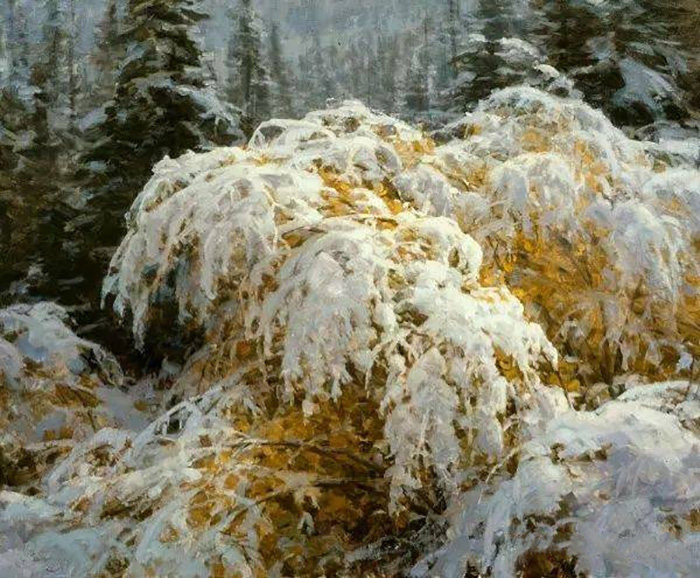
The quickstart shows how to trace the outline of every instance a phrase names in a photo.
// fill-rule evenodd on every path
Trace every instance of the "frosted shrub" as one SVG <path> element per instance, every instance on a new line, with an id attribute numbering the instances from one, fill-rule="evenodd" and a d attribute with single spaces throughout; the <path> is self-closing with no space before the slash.
<path id="1" fill-rule="evenodd" d="M 417 170 L 435 175 L 416 192 L 414 180 L 400 175 L 394 182 L 401 196 L 435 215 L 448 213 L 484 247 L 487 266 L 524 301 L 530 314 L 542 324 L 550 338 L 572 363 L 571 383 L 611 382 L 615 375 L 628 371 L 656 377 L 673 375 L 679 358 L 697 354 L 697 324 L 698 234 L 697 207 L 700 196 L 700 173 L 685 155 L 669 154 L 679 148 L 668 142 L 663 146 L 630 140 L 597 111 L 578 101 L 557 98 L 531 88 L 516 87 L 497 92 L 448 131 L 458 137 L 425 156 Z"/>
<path id="2" fill-rule="evenodd" d="M 698 524 L 700 493 L 697 477 L 700 466 L 700 404 L 691 384 L 683 381 L 630 388 L 623 396 L 592 413 L 565 411 L 548 425 L 546 431 L 523 446 L 516 475 L 511 479 L 493 481 L 460 497 L 449 542 L 443 549 L 414 569 L 414 576 L 437 575 L 447 578 L 464 576 L 467 567 L 491 572 L 494 577 L 508 577 L 522 573 L 535 576 L 544 571 L 565 575 L 668 576 L 691 576 L 700 572 Z"/>
<path id="3" fill-rule="evenodd" d="M 145 337 L 148 310 L 169 299 L 178 303 L 180 320 L 200 323 L 203 316 L 211 310 L 222 277 L 226 275 L 235 283 L 261 256 L 274 251 L 284 231 L 313 224 L 322 217 L 313 207 L 321 200 L 323 184 L 318 176 L 299 171 L 288 171 L 275 167 L 259 166 L 258 159 L 239 149 L 220 149 L 201 155 L 188 154 L 176 160 L 165 160 L 158 165 L 154 176 L 138 198 L 129 216 L 130 230 L 112 262 L 119 265 L 119 274 L 107 279 L 105 290 L 117 292 L 115 307 L 119 312 L 129 306 L 133 319 L 133 330 L 139 341 Z"/>
<path id="4" fill-rule="evenodd" d="M 378 117 L 355 103 L 311 116 L 299 123 L 281 123 L 282 133 L 265 138 L 270 125 L 261 127 L 251 153 L 236 149 L 161 163 L 154 178 L 133 206 L 131 230 L 114 259 L 114 276 L 106 282 L 106 291 L 117 290 L 117 311 L 132 306 L 137 336 L 141 334 L 150 309 L 170 271 L 175 271 L 175 294 L 181 311 L 208 325 L 208 343 L 217 343 L 206 362 L 212 383 L 228 377 L 242 349 L 252 349 L 276 363 L 277 395 L 288 403 L 301 394 L 305 413 L 312 413 L 316 399 L 340 398 L 343 385 L 359 378 L 369 383 L 377 365 L 384 376 L 375 395 L 386 415 L 415 395 L 415 406 L 398 423 L 417 411 L 415 427 L 429 429 L 431 420 L 450 432 L 459 406 L 475 409 L 472 419 L 489 421 L 506 412 L 506 399 L 514 393 L 503 373 L 504 362 L 512 364 L 517 381 L 528 387 L 537 381 L 533 369 L 541 358 L 555 364 L 557 355 L 537 326 L 524 321 L 522 307 L 505 289 L 480 287 L 481 248 L 448 218 L 425 218 L 399 204 L 379 181 L 374 190 L 348 184 L 343 178 L 369 163 L 352 156 L 344 173 L 336 164 L 286 168 L 297 160 L 293 149 L 282 156 L 279 148 L 299 147 L 301 157 L 318 150 L 317 140 L 329 141 L 321 147 L 333 156 L 334 142 L 346 143 L 349 150 L 362 151 L 367 141 L 375 143 L 374 159 L 395 158 L 389 169 L 376 166 L 390 178 L 402 165 L 390 141 L 406 137 L 416 142 L 416 133 L 386 117 Z M 444 378 L 442 397 L 446 416 L 421 415 L 421 389 L 436 385 L 420 383 L 426 369 Z M 503 450 L 497 422 L 480 428 L 466 420 L 464 430 L 483 430 L 475 447 L 495 456 Z M 460 453 L 454 436 L 439 468 L 443 470 Z M 483 408 L 475 399 L 482 387 L 490 392 Z M 314 120 L 320 125 L 317 139 L 307 130 Z M 172 162 L 181 164 L 180 177 L 170 170 Z M 199 175 L 190 169 L 197 158 L 202 166 Z M 392 136 L 384 143 L 374 131 Z M 432 445 L 418 434 L 416 444 Z"/>
<path id="5" fill-rule="evenodd" d="M 175 160 L 167 159 L 156 165 L 153 176 L 135 202 L 128 217 L 129 228 L 127 236 L 112 261 L 112 272 L 105 284 L 105 293 L 116 295 L 115 308 L 120 312 L 130 309 L 136 337 L 144 339 L 148 310 L 173 299 L 177 302 L 181 321 L 199 322 L 211 306 L 222 281 L 237 283 L 262 256 L 279 251 L 285 236 L 312 226 L 324 216 L 318 210 L 322 203 L 329 212 L 331 202 L 344 203 L 343 194 L 367 197 L 361 212 L 386 211 L 386 205 L 381 202 L 376 206 L 376 195 L 346 188 L 380 183 L 402 170 L 401 159 L 393 147 L 378 135 L 385 134 L 399 145 L 411 146 L 422 136 L 419 132 L 388 117 L 376 115 L 357 103 L 350 103 L 332 112 L 310 114 L 304 121 L 270 121 L 262 125 L 253 137 L 249 149 L 218 149 L 203 155 L 187 154 Z M 347 183 L 340 195 L 331 185 L 340 185 L 331 178 L 331 174 Z"/>
<path id="6" fill-rule="evenodd" d="M 506 288 L 481 286 L 482 249 L 449 218 L 425 216 L 400 202 L 387 183 L 425 146 L 416 132 L 354 104 L 293 123 L 263 126 L 248 150 L 228 149 L 163 161 L 129 214 L 129 231 L 115 258 L 105 294 L 116 293 L 116 310 L 133 315 L 135 335 L 143 336 L 165 301 L 175 305 L 182 325 L 197 325 L 204 333 L 204 347 L 191 357 L 170 396 L 181 401 L 140 433 L 106 429 L 79 446 L 47 478 L 47 507 L 60 509 L 71 532 L 58 536 L 35 529 L 33 548 L 69 567 L 91 575 L 121 567 L 129 573 L 168 572 L 194 576 L 214 575 L 219 567 L 234 567 L 243 575 L 301 575 L 350 567 L 344 553 L 395 532 L 418 532 L 452 492 L 506 462 L 521 437 L 530 435 L 544 406 L 563 402 L 549 399 L 537 376 L 539 366 L 555 367 L 558 355 L 539 327 L 525 319 L 522 305 Z M 97 554 L 90 546 L 97 538 L 114 546 Z M 306 125 L 319 123 L 315 134 Z M 77 540 L 86 546 L 67 548 Z"/>

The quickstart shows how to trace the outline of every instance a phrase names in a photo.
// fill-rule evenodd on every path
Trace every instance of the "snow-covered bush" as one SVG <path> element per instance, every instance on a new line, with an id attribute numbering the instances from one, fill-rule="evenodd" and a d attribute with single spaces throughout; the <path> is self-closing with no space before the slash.
<path id="1" fill-rule="evenodd" d="M 522 306 L 506 289 L 481 287 L 478 281 L 482 258 L 481 248 L 449 218 L 427 217 L 399 204 L 383 181 L 401 172 L 403 162 L 390 140 L 419 143 L 416 132 L 352 103 L 324 114 L 314 113 L 300 123 L 283 123 L 281 134 L 265 137 L 271 126 L 262 126 L 250 151 L 230 149 L 162 163 L 131 211 L 131 229 L 113 260 L 113 276 L 106 281 L 106 293 L 115 292 L 117 312 L 131 308 L 136 335 L 143 335 L 150 311 L 170 296 L 178 302 L 181 320 L 203 325 L 207 332 L 205 354 L 193 356 L 198 366 L 205 360 L 209 383 L 228 378 L 240 365 L 238 351 L 253 348 L 278 382 L 275 394 L 287 403 L 301 396 L 305 414 L 312 414 L 315 401 L 340 398 L 344 384 L 359 380 L 370 384 L 379 370 L 376 399 L 388 418 L 387 437 L 397 437 L 391 448 L 394 457 L 430 446 L 437 460 L 439 445 L 450 444 L 434 467 L 444 475 L 460 453 L 456 430 L 480 432 L 473 448 L 496 457 L 503 451 L 498 415 L 504 414 L 515 382 L 530 388 L 538 383 L 535 368 L 540 361 L 556 364 L 557 355 L 540 330 L 524 319 Z M 445 428 L 437 440 L 424 439 L 432 421 Z M 426 388 L 442 404 L 425 403 Z M 415 448 L 409 447 L 411 426 L 416 426 Z M 433 379 L 439 375 L 444 380 L 436 392 Z M 174 291 L 169 291 L 168 280 L 173 279 Z M 407 432 L 393 431 L 392 423 Z M 195 388 L 203 389 L 200 376 Z"/>
<path id="2" fill-rule="evenodd" d="M 467 567 L 499 577 L 556 575 L 571 576 L 692 576 L 700 574 L 700 482 L 700 406 L 696 386 L 687 382 L 672 382 L 629 388 L 626 393 L 593 412 L 565 411 L 549 424 L 544 432 L 523 446 L 517 471 L 510 479 L 495 479 L 462 495 L 456 503 L 448 545 L 413 569 L 416 576 L 463 577 Z"/>
<path id="3" fill-rule="evenodd" d="M 21 485 L 29 482 L 60 454 L 68 452 L 75 442 L 88 438 L 103 427 L 140 427 L 147 423 L 146 417 L 133 407 L 134 401 L 119 389 L 124 377 L 117 361 L 100 347 L 76 336 L 66 324 L 68 315 L 62 308 L 52 303 L 40 303 L 33 305 L 17 305 L 0 310 L 0 454 L 6 462 L 0 468 L 0 479 L 9 484 Z"/>
<path id="4" fill-rule="evenodd" d="M 270 121 L 262 124 L 251 140 L 249 148 L 222 148 L 203 155 L 187 154 L 175 160 L 167 159 L 156 165 L 153 177 L 136 200 L 129 215 L 127 236 L 112 261 L 112 273 L 105 284 L 105 292 L 116 294 L 115 308 L 119 312 L 131 311 L 136 337 L 143 339 L 148 322 L 146 314 L 166 302 L 176 300 L 181 322 L 191 321 L 199 325 L 206 315 L 219 305 L 216 300 L 221 284 L 238 283 L 259 260 L 287 247 L 305 230 L 320 222 L 325 214 L 337 215 L 352 210 L 351 200 L 363 214 L 387 210 L 387 204 L 362 186 L 378 186 L 401 170 L 401 160 L 391 143 L 411 149 L 420 143 L 421 133 L 404 124 L 355 104 L 349 104 L 330 113 L 312 113 L 302 121 Z"/>
<path id="5" fill-rule="evenodd" d="M 446 132 L 457 137 L 423 158 L 421 165 L 394 181 L 400 195 L 432 214 L 449 214 L 483 246 L 487 265 L 524 301 L 530 314 L 545 328 L 549 337 L 575 365 L 571 377 L 590 385 L 600 380 L 610 383 L 617 373 L 634 372 L 657 377 L 673 376 L 678 361 L 688 355 L 697 356 L 698 328 L 698 231 L 697 206 L 700 195 L 700 174 L 689 156 L 671 141 L 660 145 L 630 140 L 600 113 L 579 101 L 558 98 L 528 87 L 516 87 L 495 93 Z"/>
<path id="6" fill-rule="evenodd" d="M 429 144 L 415 130 L 352 103 L 335 110 L 311 115 L 299 122 L 271 122 L 261 128 L 248 149 L 226 149 L 164 161 L 131 210 L 128 234 L 114 259 L 105 294 L 116 293 L 116 310 L 133 315 L 135 334 L 143 336 L 164 306 L 177 308 L 181 325 L 196 326 L 204 335 L 204 346 L 192 356 L 170 394 L 174 406 L 140 433 L 105 429 L 78 446 L 45 480 L 46 498 L 42 507 L 61 513 L 47 524 L 8 499 L 5 518 L 31 527 L 31 549 L 82 575 L 121 569 L 132 574 L 152 572 L 204 576 L 232 566 L 245 575 L 331 573 L 348 566 L 347 551 L 382 539 L 389 534 L 420 530 L 457 489 L 499 467 L 561 399 L 547 393 L 538 376 L 538 368 L 556 366 L 557 354 L 538 326 L 525 320 L 521 303 L 505 288 L 480 285 L 481 249 L 452 219 L 426 216 L 401 203 L 388 183 Z"/>

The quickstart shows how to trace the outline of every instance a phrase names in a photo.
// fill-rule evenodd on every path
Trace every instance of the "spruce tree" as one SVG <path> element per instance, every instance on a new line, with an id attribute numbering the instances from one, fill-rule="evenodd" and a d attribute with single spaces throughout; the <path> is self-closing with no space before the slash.
<path id="1" fill-rule="evenodd" d="M 262 50 L 262 26 L 253 8 L 250 0 L 240 0 L 237 12 L 231 14 L 235 27 L 229 46 L 229 99 L 243 111 L 242 128 L 247 135 L 251 134 L 260 122 L 270 116 L 269 76 Z"/>
<path id="2" fill-rule="evenodd" d="M 533 30 L 532 11 L 526 10 L 519 2 L 512 0 L 479 0 L 477 8 L 469 18 L 465 18 L 465 32 L 459 45 L 459 51 L 453 62 L 456 76 L 449 89 L 448 108 L 460 112 L 468 110 L 494 90 L 517 84 L 536 84 L 542 75 L 534 67 L 545 61 L 545 56 L 537 51 Z M 527 49 L 525 44 L 508 44 L 514 42 L 522 41 L 531 45 Z"/>
<path id="3" fill-rule="evenodd" d="M 43 150 L 35 146 L 47 132 L 35 114 L 35 92 L 30 83 L 26 22 L 22 6 L 14 0 L 9 0 L 4 13 L 6 17 L 5 30 L 5 53 L 7 68 L 3 84 L 0 88 L 0 255 L 0 287 L 9 287 L 12 282 L 19 279 L 28 266 L 27 255 L 33 252 L 32 246 L 37 199 L 41 197 L 43 184 L 34 180 L 46 172 L 47 166 L 41 166 L 33 156 Z"/>
<path id="4" fill-rule="evenodd" d="M 505 26 L 502 29 L 504 6 L 508 0 L 500 0 L 492 1 L 481 0 L 476 13 L 470 20 L 468 25 L 469 35 L 464 44 L 464 50 L 457 57 L 455 62 L 459 75 L 454 89 L 453 102 L 460 111 L 468 110 L 472 105 L 488 95 L 492 89 L 499 87 L 501 82 L 497 75 L 501 63 L 496 55 L 498 40 L 505 34 Z"/>
<path id="5" fill-rule="evenodd" d="M 190 149 L 198 150 L 217 144 L 228 144 L 239 138 L 234 110 L 215 101 L 210 75 L 202 63 L 202 50 L 193 37 L 196 25 L 206 16 L 197 9 L 196 0 L 129 0 L 124 31 L 118 37 L 126 48 L 126 56 L 119 73 L 113 99 L 106 109 L 106 119 L 98 128 L 102 139 L 88 155 L 100 183 L 114 193 L 106 201 L 115 208 L 124 209 L 150 174 L 152 166 L 166 155 L 177 156 Z"/>
<path id="6" fill-rule="evenodd" d="M 538 6 L 538 33 L 551 65 L 572 78 L 589 103 L 604 110 L 617 124 L 639 126 L 661 118 L 681 119 L 683 115 L 679 85 L 682 81 L 687 57 L 674 37 L 674 9 L 662 0 L 635 0 L 631 2 L 580 3 L 573 0 L 545 0 Z"/>
<path id="7" fill-rule="evenodd" d="M 461 13 L 460 6 L 460 0 L 448 0 L 448 9 L 447 13 L 448 19 L 449 45 L 449 69 L 452 76 L 456 77 L 456 69 L 454 65 L 458 52 Z"/>
<path id="8" fill-rule="evenodd" d="M 325 108 L 328 104 L 329 99 L 336 99 L 343 96 L 340 92 L 336 77 L 336 70 L 333 69 L 328 61 L 326 51 L 322 49 L 320 42 L 314 56 L 315 60 L 314 65 L 317 75 L 318 85 L 320 89 L 318 104 L 315 108 Z M 366 68 L 363 61 L 361 68 L 363 75 L 356 78 L 361 79 L 366 73 Z"/>
<path id="9" fill-rule="evenodd" d="M 293 82 L 289 80 L 291 73 L 284 59 L 279 32 L 279 28 L 277 24 L 273 23 L 270 33 L 270 46 L 269 55 L 271 83 L 273 88 L 273 93 L 272 98 L 274 115 L 284 117 L 292 117 L 295 115 L 291 89 Z"/>
<path id="10" fill-rule="evenodd" d="M 378 37 L 377 52 L 377 57 L 379 61 L 379 73 L 378 82 L 380 87 L 379 100 L 379 107 L 388 112 L 395 112 L 400 108 L 398 96 L 399 91 L 398 87 L 400 52 L 400 47 L 395 37 L 383 36 Z"/>
<path id="11" fill-rule="evenodd" d="M 67 56 L 69 29 L 64 3 L 59 0 L 47 0 L 45 20 L 42 29 L 39 57 L 32 65 L 26 94 L 32 96 L 27 100 L 28 108 L 26 117 L 31 127 L 32 137 L 22 154 L 32 162 L 26 168 L 32 181 L 44 177 L 51 186 L 55 185 L 62 170 L 61 162 L 63 139 L 70 115 L 69 108 Z"/>
<path id="12" fill-rule="evenodd" d="M 380 74 L 380 65 L 377 42 L 378 32 L 376 32 L 376 37 L 366 39 L 365 60 L 365 70 L 363 82 L 365 86 L 364 95 L 364 100 L 368 107 L 377 106 L 380 97 L 377 93 L 378 81 Z"/>
<path id="13" fill-rule="evenodd" d="M 414 54 L 407 72 L 405 83 L 405 106 L 411 112 L 427 112 L 430 106 L 429 93 L 429 80 L 422 56 L 417 50 Z"/>
<path id="14" fill-rule="evenodd" d="M 42 32 L 42 40 L 40 58 L 32 67 L 32 83 L 39 89 L 37 95 L 40 105 L 53 109 L 57 112 L 66 105 L 66 77 L 65 62 L 68 38 L 66 16 L 63 4 L 60 0 L 46 0 L 46 15 Z"/>
<path id="15" fill-rule="evenodd" d="M 685 98 L 689 111 L 689 115 L 694 115 L 695 119 L 700 119 L 700 50 L 698 50 L 698 30 L 700 30 L 700 4 L 695 0 L 678 0 L 672 12 L 671 18 L 673 23 L 673 38 L 678 40 L 687 55 L 688 66 L 681 80 L 681 84 L 685 91 Z"/>
<path id="16" fill-rule="evenodd" d="M 119 33 L 120 26 L 117 0 L 109 0 L 103 17 L 97 31 L 94 51 L 91 56 L 95 78 L 91 88 L 90 101 L 95 108 L 107 103 L 112 98 L 117 77 L 117 67 L 123 56 L 123 43 Z"/>
<path id="17" fill-rule="evenodd" d="M 21 4 L 17 4 L 16 0 L 8 0 L 7 18 L 6 45 L 8 64 L 8 69 L 9 87 L 14 90 L 27 86 L 29 81 L 29 67 L 27 58 L 29 51 L 29 47 L 27 38 L 26 19 L 23 8 Z"/>
<path id="18" fill-rule="evenodd" d="M 1 26 L 0 29 L 0 86 L 4 87 L 9 83 L 10 65 L 11 67 L 10 54 L 8 44 L 9 44 L 8 39 L 9 34 L 5 26 Z"/>
<path id="19" fill-rule="evenodd" d="M 411 112 L 424 113 L 429 111 L 432 106 L 433 86 L 431 54 L 431 23 L 427 16 L 423 21 L 419 34 L 417 46 L 413 53 L 407 72 L 405 82 L 405 106 Z"/>
<path id="20" fill-rule="evenodd" d="M 76 49 L 76 29 L 75 0 L 69 0 L 69 13 L 68 24 L 67 47 L 67 54 L 68 84 L 67 88 L 68 94 L 68 126 L 71 133 L 75 132 L 76 126 L 75 126 L 78 113 L 78 101 L 80 97 L 79 92 L 80 89 L 79 84 Z"/>
<path id="21" fill-rule="evenodd" d="M 680 119 L 683 115 L 680 105 L 680 90 L 677 85 L 680 70 L 678 63 L 685 60 L 672 39 L 672 24 L 666 3 L 655 0 L 637 0 L 631 3 L 612 2 L 597 6 L 589 7 L 589 19 L 598 21 L 605 34 L 589 46 L 588 54 L 592 65 L 576 75 L 588 100 L 608 113 L 615 122 L 621 125 L 640 125 L 650 123 L 661 118 Z"/>
<path id="22" fill-rule="evenodd" d="M 124 215 L 133 200 L 150 176 L 153 166 L 167 155 L 175 158 L 188 150 L 200 150 L 241 141 L 239 112 L 233 107 L 218 100 L 212 85 L 210 72 L 203 64 L 202 51 L 194 36 L 199 22 L 205 18 L 196 0 L 129 0 L 123 30 L 117 38 L 123 44 L 126 56 L 121 64 L 113 97 L 105 108 L 104 120 L 91 129 L 90 138 L 94 144 L 83 158 L 85 169 L 81 173 L 89 201 L 78 228 L 82 238 L 81 258 L 75 258 L 85 270 L 90 262 L 94 278 L 86 280 L 84 285 L 89 291 L 98 286 L 112 248 L 121 237 L 124 225 Z M 113 20 L 108 23 L 105 39 L 115 37 Z"/>
<path id="23" fill-rule="evenodd" d="M 297 92 L 304 96 L 304 109 L 308 110 L 325 108 L 329 98 L 337 96 L 337 81 L 329 63 L 326 49 L 322 45 L 320 37 L 317 33 L 313 39 L 313 44 L 299 59 L 299 70 L 305 73 L 298 76 Z M 353 52 L 354 42 L 350 49 L 348 57 L 349 65 L 355 79 L 364 78 L 364 62 L 358 66 Z"/>

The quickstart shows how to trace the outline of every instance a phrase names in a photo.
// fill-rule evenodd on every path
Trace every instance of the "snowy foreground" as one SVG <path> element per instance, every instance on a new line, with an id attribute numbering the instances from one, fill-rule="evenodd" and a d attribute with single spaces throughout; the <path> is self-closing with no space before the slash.
<path id="1" fill-rule="evenodd" d="M 165 361 L 161 374 L 132 386 L 108 352 L 71 334 L 64 311 L 54 305 L 16 306 L 0 311 L 0 484 L 0 576 L 466 576 L 700 576 L 700 396 L 693 379 L 700 335 L 698 289 L 700 234 L 699 142 L 632 142 L 595 111 L 578 101 L 558 99 L 528 87 L 497 92 L 466 118 L 435 135 L 441 145 L 412 127 L 352 102 L 296 121 L 267 121 L 246 146 L 163 160 L 128 214 L 128 230 L 104 284 L 105 301 L 132 327 L 138 345 L 156 350 L 163 341 L 180 350 L 183 364 Z"/>

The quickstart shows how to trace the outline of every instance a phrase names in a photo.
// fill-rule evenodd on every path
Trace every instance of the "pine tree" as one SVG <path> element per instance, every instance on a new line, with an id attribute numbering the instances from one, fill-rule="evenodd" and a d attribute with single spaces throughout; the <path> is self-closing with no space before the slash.
<path id="1" fill-rule="evenodd" d="M 31 128 L 32 138 L 26 145 L 23 155 L 37 165 L 31 169 L 36 173 L 47 175 L 53 183 L 60 172 L 61 140 L 69 118 L 68 77 L 66 68 L 67 42 L 68 37 L 66 16 L 63 3 L 59 0 L 47 0 L 45 18 L 42 28 L 39 57 L 32 64 L 26 86 L 22 86 L 22 82 L 16 87 L 23 95 L 27 107 L 26 118 Z M 21 43 L 27 42 L 20 37 L 25 34 L 19 29 L 17 50 L 24 48 Z M 17 54 L 18 59 L 27 59 L 26 55 Z"/>
<path id="2" fill-rule="evenodd" d="M 42 32 L 41 58 L 32 66 L 32 82 L 38 89 L 37 96 L 41 104 L 58 112 L 60 107 L 65 106 L 66 87 L 64 70 L 67 47 L 66 17 L 63 4 L 60 0 L 46 0 L 46 15 Z"/>
<path id="3" fill-rule="evenodd" d="M 259 123 L 270 116 L 269 74 L 263 57 L 262 46 L 262 26 L 253 8 L 250 0 L 240 0 L 238 11 L 230 14 L 236 25 L 235 31 L 231 37 L 229 48 L 229 99 L 243 110 L 242 127 L 245 133 L 250 135 Z"/>
<path id="4" fill-rule="evenodd" d="M 10 68 L 11 64 L 8 38 L 9 34 L 5 26 L 0 27 L 0 86 L 6 86 L 9 82 Z"/>
<path id="5" fill-rule="evenodd" d="M 480 2 L 475 16 L 471 19 L 468 28 L 470 36 L 465 43 L 465 50 L 457 56 L 456 64 L 459 75 L 454 91 L 453 102 L 458 110 L 466 110 L 474 103 L 488 95 L 499 84 L 496 76 L 500 63 L 495 53 L 496 49 L 495 44 L 502 35 L 502 31 L 498 29 L 501 19 L 503 0 L 491 3 L 484 0 Z"/>
<path id="6" fill-rule="evenodd" d="M 413 57 L 407 72 L 405 83 L 405 105 L 409 111 L 416 112 L 427 112 L 430 106 L 429 95 L 429 80 L 420 53 L 416 52 Z"/>
<path id="7" fill-rule="evenodd" d="M 17 4 L 16 0 L 8 0 L 7 20 L 6 45 L 8 63 L 9 85 L 14 91 L 20 87 L 28 85 L 29 77 L 29 69 L 27 57 L 29 50 L 27 39 L 26 18 L 22 6 Z"/>
<path id="8" fill-rule="evenodd" d="M 38 155 L 53 152 L 51 146 L 44 148 L 38 145 L 47 143 L 48 126 L 46 122 L 46 106 L 36 110 L 35 90 L 30 85 L 30 74 L 27 57 L 28 53 L 26 23 L 22 6 L 14 0 L 9 0 L 5 14 L 7 18 L 6 45 L 7 76 L 0 90 L 0 255 L 0 286 L 7 287 L 14 281 L 19 279 L 28 266 L 27 257 L 33 253 L 32 245 L 36 226 L 36 203 L 43 196 L 46 177 L 55 178 L 55 168 L 43 164 Z M 37 112 L 43 113 L 40 117 Z"/>
<path id="9" fill-rule="evenodd" d="M 632 3 L 612 3 L 589 8 L 590 18 L 598 21 L 607 34 L 601 39 L 602 43 L 597 46 L 590 46 L 588 52 L 592 65 L 577 76 L 589 101 L 603 109 L 619 124 L 640 125 L 650 123 L 660 118 L 680 119 L 683 115 L 680 105 L 680 91 L 677 86 L 679 72 L 677 63 L 685 59 L 671 40 L 673 26 L 666 5 L 658 0 L 637 0 Z"/>
<path id="10" fill-rule="evenodd" d="M 202 50 L 194 38 L 197 25 L 206 16 L 197 9 L 197 0 L 128 0 L 124 31 L 117 37 L 125 48 L 126 56 L 120 68 L 113 98 L 106 107 L 104 120 L 91 129 L 92 148 L 83 156 L 84 166 L 81 176 L 90 199 L 79 234 L 84 237 L 82 251 L 103 247 L 110 250 L 93 251 L 93 278 L 85 281 L 86 290 L 94 292 L 113 246 L 122 235 L 124 214 L 141 188 L 150 176 L 153 165 L 167 155 L 175 158 L 190 149 L 199 150 L 240 141 L 242 137 L 238 126 L 239 114 L 234 108 L 219 101 L 211 84 L 210 72 L 202 65 Z M 108 13 L 108 21 L 103 40 L 114 37 L 114 20 Z"/>
<path id="11" fill-rule="evenodd" d="M 76 119 L 78 114 L 79 84 L 76 56 L 76 28 L 75 5 L 75 0 L 69 0 L 69 17 L 68 21 L 69 31 L 67 37 L 67 50 L 68 86 L 68 122 L 69 132 L 73 133 L 75 130 Z"/>
<path id="12" fill-rule="evenodd" d="M 104 163 L 104 181 L 110 189 L 123 191 L 130 200 L 150 173 L 152 166 L 166 155 L 177 156 L 189 149 L 202 149 L 214 144 L 229 143 L 239 137 L 232 110 L 215 101 L 208 71 L 202 66 L 202 50 L 193 38 L 194 27 L 206 16 L 198 11 L 196 0 L 129 0 L 125 31 L 117 37 L 126 47 L 127 56 L 121 66 L 113 99 L 106 111 L 106 119 L 99 129 L 103 139 L 89 155 L 89 160 Z M 113 21 L 108 24 L 106 40 L 114 34 Z M 116 205 L 123 208 L 124 199 L 113 198 Z"/>
<path id="13" fill-rule="evenodd" d="M 271 78 L 273 90 L 272 98 L 274 115 L 284 117 L 291 117 L 295 116 L 294 108 L 291 90 L 293 83 L 290 79 L 291 73 L 283 57 L 278 25 L 273 23 L 270 34 L 270 44 L 269 57 Z"/>
<path id="14" fill-rule="evenodd" d="M 672 12 L 674 38 L 678 38 L 687 55 L 688 63 L 687 72 L 683 73 L 682 85 L 685 90 L 689 109 L 696 118 L 700 117 L 700 52 L 697 48 L 698 31 L 700 27 L 700 4 L 693 0 L 677 0 L 677 4 Z"/>
<path id="15" fill-rule="evenodd" d="M 120 33 L 120 26 L 117 0 L 109 0 L 103 17 L 97 31 L 95 47 L 91 56 L 91 61 L 94 68 L 94 79 L 90 92 L 90 99 L 92 107 L 99 107 L 104 105 L 112 98 L 117 78 L 117 66 L 123 57 L 124 47 Z"/>
<path id="16" fill-rule="evenodd" d="M 448 0 L 448 20 L 449 42 L 449 70 L 454 78 L 456 75 L 456 70 L 454 65 L 458 52 L 458 38 L 461 14 L 459 0 Z"/>
<path id="17" fill-rule="evenodd" d="M 320 37 L 317 33 L 313 39 L 312 47 L 300 59 L 300 69 L 306 73 L 298 76 L 298 92 L 305 95 L 304 108 L 308 110 L 326 108 L 328 99 L 338 97 L 337 82 L 335 71 L 329 61 L 329 57 L 332 53 L 326 50 L 321 41 Z M 359 79 L 364 78 L 365 70 L 364 61 L 358 64 L 358 60 L 353 57 L 353 43 L 348 58 L 353 77 Z M 355 96 L 359 98 L 364 95 L 356 94 Z M 364 86 L 364 83 L 358 83 L 359 86 Z"/>
<path id="18" fill-rule="evenodd" d="M 365 83 L 364 100 L 367 105 L 372 107 L 376 107 L 382 99 L 378 89 L 380 89 L 380 79 L 382 72 L 382 66 L 381 57 L 379 53 L 379 41 L 380 35 L 379 30 L 376 29 L 373 36 L 366 38 L 364 85 Z"/>
<path id="19" fill-rule="evenodd" d="M 422 113 L 427 112 L 432 108 L 433 82 L 431 65 L 430 38 L 431 23 L 427 15 L 422 24 L 420 32 L 420 42 L 414 51 L 407 71 L 405 83 L 405 105 L 409 111 Z"/>
<path id="20" fill-rule="evenodd" d="M 319 36 L 315 37 L 317 42 L 314 54 L 314 64 L 320 89 L 320 97 L 317 108 L 323 108 L 327 106 L 329 99 L 336 99 L 345 95 L 340 93 L 337 81 L 336 72 L 329 61 L 326 51 L 322 47 Z M 366 67 L 363 60 L 361 69 L 366 75 Z M 356 78 L 363 78 L 365 74 L 362 74 Z"/>
<path id="21" fill-rule="evenodd" d="M 456 75 L 449 90 L 448 108 L 461 112 L 468 110 L 494 90 L 515 84 L 534 83 L 542 75 L 533 68 L 544 60 L 544 55 L 538 54 L 534 41 L 532 11 L 524 7 L 521 3 L 511 0 L 479 0 L 478 6 L 472 15 L 465 19 L 465 33 L 457 55 L 452 61 Z M 523 44 L 510 47 L 507 43 L 514 40 L 528 43 L 531 47 L 525 48 Z"/>
<path id="22" fill-rule="evenodd" d="M 618 124 L 639 126 L 661 118 L 682 119 L 683 114 L 678 83 L 681 83 L 687 57 L 673 37 L 675 11 L 665 2 L 657 0 L 636 0 L 629 2 L 581 3 L 570 0 L 543 0 L 537 8 L 537 33 L 551 65 L 569 76 L 591 104 L 604 110 Z"/>
<path id="23" fill-rule="evenodd" d="M 400 47 L 395 37 L 387 37 L 381 36 L 378 39 L 377 50 L 377 58 L 379 62 L 378 82 L 380 87 L 378 107 L 388 112 L 393 112 L 399 109 L 400 105 L 398 95 L 398 87 L 400 52 Z"/>

